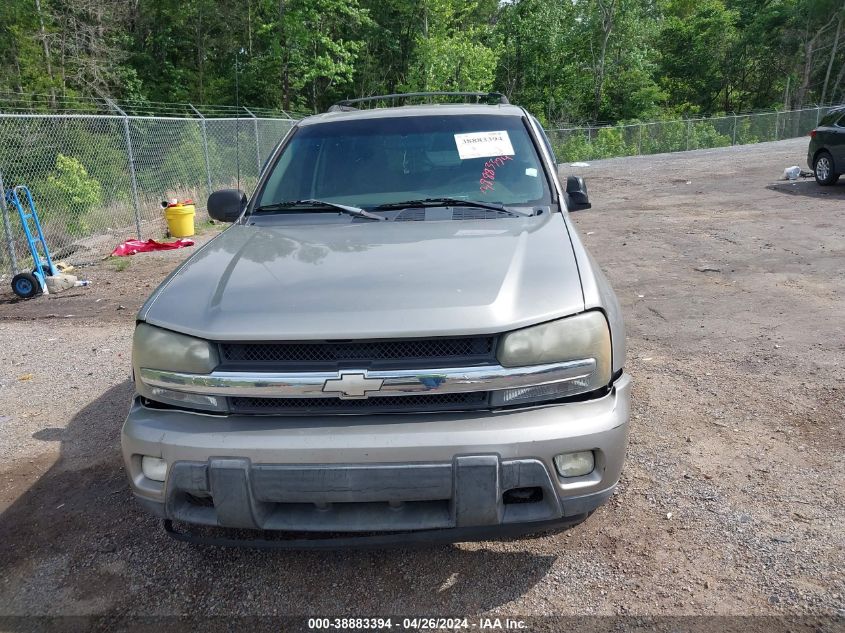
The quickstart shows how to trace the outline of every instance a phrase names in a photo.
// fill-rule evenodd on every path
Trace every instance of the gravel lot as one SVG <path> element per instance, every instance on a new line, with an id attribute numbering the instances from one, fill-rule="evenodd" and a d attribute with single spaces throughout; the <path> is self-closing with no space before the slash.
<path id="1" fill-rule="evenodd" d="M 845 182 L 824 190 L 811 181 L 776 183 L 785 166 L 804 163 L 806 138 L 776 143 L 649 157 L 605 160 L 572 170 L 587 177 L 594 207 L 573 216 L 588 246 L 613 283 L 625 310 L 629 345 L 628 369 L 635 379 L 633 428 L 627 465 L 617 495 L 586 522 L 563 533 L 505 542 L 463 544 L 411 551 L 292 553 L 191 547 L 174 541 L 132 503 L 119 454 L 119 430 L 130 399 L 129 346 L 135 310 L 173 265 L 192 250 L 135 256 L 125 271 L 109 261 L 81 270 L 94 285 L 26 303 L 15 301 L 4 286 L 0 306 L 0 615 L 337 614 L 517 615 L 598 614 L 845 615 L 845 436 Z"/>

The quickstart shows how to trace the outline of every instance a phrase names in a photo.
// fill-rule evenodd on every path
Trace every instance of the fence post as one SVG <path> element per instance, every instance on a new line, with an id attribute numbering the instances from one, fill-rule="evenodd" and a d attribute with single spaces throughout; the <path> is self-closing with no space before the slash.
<path id="1" fill-rule="evenodd" d="M 686 134 L 686 150 L 689 151 L 690 147 L 691 124 L 691 119 L 687 119 Z"/>
<path id="2" fill-rule="evenodd" d="M 776 111 L 776 119 L 775 132 L 775 136 L 773 140 L 775 141 L 779 140 L 779 131 L 780 111 Z"/>
<path id="3" fill-rule="evenodd" d="M 261 153 L 260 149 L 258 121 L 257 117 L 248 109 L 246 107 L 242 106 L 245 111 L 252 117 L 254 126 L 255 142 L 256 149 L 257 169 L 257 175 L 260 176 L 262 164 L 261 163 Z"/>
<path id="4" fill-rule="evenodd" d="M 141 240 L 140 206 L 135 168 L 135 162 L 129 126 L 128 116 L 112 99 L 106 99 L 107 104 L 112 108 L 119 113 L 123 120 L 123 125 L 128 158 L 131 186 L 132 191 L 135 216 L 135 221 L 137 238 Z"/>
<path id="5" fill-rule="evenodd" d="M 209 156 L 206 123 L 206 119 L 193 105 L 189 103 L 189 107 L 200 117 L 201 129 L 202 133 L 203 149 L 206 168 L 208 196 L 212 193 L 212 185 Z"/>
<path id="6" fill-rule="evenodd" d="M 816 108 L 817 112 L 816 123 L 816 127 L 818 126 L 820 121 L 821 115 L 821 105 L 817 104 Z"/>
<path id="7" fill-rule="evenodd" d="M 642 155 L 642 147 L 643 127 L 644 127 L 642 123 L 639 124 L 638 146 L 638 155 Z"/>
<path id="8" fill-rule="evenodd" d="M 2 213 L 5 236 L 13 275 L 17 274 L 18 270 L 16 255 L 12 234 L 8 208 L 6 200 L 5 190 L 2 177 L 2 172 L 0 172 L 0 206 Z"/>
<path id="9" fill-rule="evenodd" d="M 733 119 L 733 124 L 732 141 L 732 145 L 736 145 L 737 129 L 737 121 L 738 117 L 734 112 Z"/>

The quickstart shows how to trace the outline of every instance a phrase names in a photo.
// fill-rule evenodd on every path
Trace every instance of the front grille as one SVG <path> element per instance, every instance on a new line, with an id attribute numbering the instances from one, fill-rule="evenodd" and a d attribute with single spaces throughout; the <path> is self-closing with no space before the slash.
<path id="1" fill-rule="evenodd" d="M 470 393 L 435 394 L 425 394 L 406 396 L 379 396 L 355 400 L 335 398 L 274 398 L 232 397 L 229 402 L 232 413 L 278 415 L 338 414 L 350 413 L 359 414 L 421 412 L 478 409 L 488 407 L 488 392 L 472 392 Z"/>
<path id="2" fill-rule="evenodd" d="M 491 336 L 481 337 L 462 337 L 427 339 L 398 339 L 382 341 L 338 341 L 266 343 L 221 343 L 221 358 L 224 365 L 246 366 L 264 369 L 290 367 L 333 370 L 342 364 L 353 364 L 357 367 L 366 368 L 377 366 L 429 367 L 434 368 L 488 363 L 494 360 L 496 339 Z"/>

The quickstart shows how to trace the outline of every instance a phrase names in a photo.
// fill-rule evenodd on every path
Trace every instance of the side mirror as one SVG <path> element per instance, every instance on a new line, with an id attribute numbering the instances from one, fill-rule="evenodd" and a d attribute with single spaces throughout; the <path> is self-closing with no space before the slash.
<path id="1" fill-rule="evenodd" d="M 574 211 L 592 208 L 590 203 L 586 185 L 582 177 L 574 176 L 569 176 L 567 179 L 566 189 L 567 199 L 567 206 L 569 211 Z"/>
<path id="2" fill-rule="evenodd" d="M 207 210 L 210 217 L 215 220 L 223 222 L 233 222 L 237 220 L 243 212 L 247 205 L 247 199 L 246 195 L 243 191 L 235 189 L 224 189 L 212 193 L 207 200 Z"/>

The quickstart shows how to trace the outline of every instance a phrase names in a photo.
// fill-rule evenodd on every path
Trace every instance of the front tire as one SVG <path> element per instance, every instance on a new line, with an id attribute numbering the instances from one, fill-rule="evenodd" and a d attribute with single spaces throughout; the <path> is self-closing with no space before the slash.
<path id="1" fill-rule="evenodd" d="M 32 298 L 40 294 L 42 290 L 40 282 L 34 274 L 26 272 L 22 272 L 14 276 L 11 282 L 13 292 L 20 297 L 26 299 Z"/>
<path id="2" fill-rule="evenodd" d="M 833 158 L 830 153 L 826 151 L 822 151 L 816 157 L 813 170 L 816 182 L 822 186 L 829 186 L 834 184 L 838 181 L 839 177 L 835 170 Z"/>

